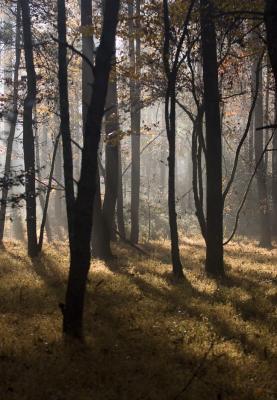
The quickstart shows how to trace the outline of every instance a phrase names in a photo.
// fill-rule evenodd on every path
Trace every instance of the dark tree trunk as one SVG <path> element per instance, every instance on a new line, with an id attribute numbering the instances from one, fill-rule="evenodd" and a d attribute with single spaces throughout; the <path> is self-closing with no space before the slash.
<path id="1" fill-rule="evenodd" d="M 78 192 L 75 205 L 74 222 L 74 231 L 73 242 L 70 251 L 70 266 L 64 313 L 63 329 L 65 334 L 79 338 L 83 337 L 83 313 L 87 276 L 89 271 L 91 254 L 90 253 L 90 243 L 92 224 L 92 217 L 93 203 L 97 186 L 97 179 L 98 150 L 101 133 L 101 127 L 104 111 L 111 64 L 114 53 L 117 22 L 120 0 L 107 0 L 105 5 L 103 27 L 99 46 L 97 50 L 92 95 L 88 110 L 84 131 L 84 140 L 80 179 L 78 185 Z"/>
<path id="2" fill-rule="evenodd" d="M 165 72 L 167 80 L 167 86 L 165 96 L 165 123 L 169 149 L 168 162 L 168 200 L 169 220 L 171 243 L 171 256 L 172 260 L 173 274 L 176 280 L 181 280 L 184 278 L 183 269 L 180 257 L 176 206 L 175 183 L 176 146 L 176 83 L 178 71 L 177 65 L 179 61 L 177 56 L 171 68 L 169 61 L 170 57 L 170 20 L 167 0 L 163 0 L 164 22 L 164 39 L 163 60 Z M 182 42 L 178 44 L 179 51 L 181 50 Z"/>
<path id="3" fill-rule="evenodd" d="M 93 63 L 94 53 L 94 42 L 92 28 L 93 28 L 92 21 L 92 0 L 81 0 L 80 5 L 81 14 L 82 38 L 82 52 L 91 63 Z M 82 106 L 83 126 L 84 128 L 86 119 L 87 111 L 91 97 L 93 80 L 93 72 L 91 66 L 84 60 L 82 60 Z"/>
<path id="4" fill-rule="evenodd" d="M 173 270 L 173 274 L 177 280 L 184 278 L 182 263 L 181 262 L 179 248 L 179 240 L 177 222 L 176 202 L 175 185 L 175 174 L 176 152 L 176 128 L 175 124 L 176 118 L 176 95 L 175 91 L 176 77 L 171 80 L 171 77 L 168 83 L 168 89 L 165 104 L 165 114 L 167 135 L 169 148 L 168 163 L 168 200 L 169 220 L 171 239 L 171 254 Z"/>
<path id="5" fill-rule="evenodd" d="M 9 187 L 8 182 L 10 175 L 11 163 L 12 151 L 15 133 L 18 114 L 18 85 L 19 81 L 18 77 L 20 62 L 20 56 L 21 52 L 20 47 L 20 30 L 21 18 L 20 7 L 18 3 L 17 8 L 16 26 L 15 47 L 15 63 L 14 68 L 13 91 L 12 115 L 12 119 L 10 121 L 10 129 L 7 141 L 6 156 L 4 171 L 4 179 L 1 197 L 0 208 L 0 244 L 2 244 L 4 236 L 5 227 L 6 211 L 8 197 Z"/>
<path id="6" fill-rule="evenodd" d="M 201 0 L 201 35 L 203 66 L 204 94 L 204 105 L 206 120 L 206 140 L 207 154 L 206 159 L 207 181 L 207 207 L 206 260 L 206 270 L 208 274 L 216 277 L 224 274 L 223 253 L 223 207 L 222 184 L 222 145 L 219 96 L 217 54 L 216 32 L 212 14 L 212 3 L 208 0 Z"/>
<path id="7" fill-rule="evenodd" d="M 192 184 L 194 199 L 196 213 L 195 213 L 198 220 L 202 236 L 206 242 L 206 229 L 207 231 L 204 209 L 203 181 L 202 174 L 202 158 L 203 150 L 201 138 L 203 134 L 203 112 L 198 110 L 198 115 L 194 123 L 192 135 Z"/>
<path id="8" fill-rule="evenodd" d="M 66 19 L 65 0 L 58 0 L 58 37 L 59 41 L 58 50 L 58 58 L 59 68 L 58 72 L 60 101 L 60 133 L 62 138 L 63 148 L 64 174 L 64 181 L 67 215 L 69 239 L 70 248 L 72 246 L 73 236 L 73 217 L 75 198 L 74 192 L 73 169 L 73 162 L 71 138 L 70 127 L 69 109 L 68 90 L 67 52 L 66 43 Z"/>
<path id="9" fill-rule="evenodd" d="M 269 56 L 274 76 L 275 82 L 275 123 L 277 123 L 277 2 L 274 0 L 266 0 L 265 13 L 265 21 L 267 36 L 267 44 Z M 272 192 L 273 214 L 273 222 L 272 226 L 274 234 L 277 234 L 277 152 L 273 150 L 272 155 Z M 275 133 L 273 140 L 273 148 L 276 149 L 277 147 L 277 134 Z"/>
<path id="10" fill-rule="evenodd" d="M 140 85 L 139 81 L 140 67 L 140 31 L 139 33 L 140 24 L 139 20 L 140 16 L 140 0 L 132 0 L 128 5 L 129 29 L 129 46 L 130 70 L 131 74 L 130 81 L 130 95 L 131 117 L 131 150 L 132 154 L 131 177 L 131 234 L 130 238 L 133 243 L 138 243 L 139 239 L 139 213 L 140 191 L 140 125 L 141 121 L 140 100 Z M 135 3 L 135 16 L 134 13 L 134 1 Z M 135 23 L 134 24 L 134 16 L 135 17 Z"/>
<path id="11" fill-rule="evenodd" d="M 104 260 L 112 257 L 110 245 L 110 238 L 107 226 L 103 215 L 101 195 L 99 171 L 97 174 L 97 189 L 93 206 L 93 220 L 94 220 L 91 239 L 92 253 L 93 257 L 99 258 Z M 82 35 L 82 52 L 92 64 L 94 60 L 94 42 L 92 28 L 92 0 L 81 0 L 81 21 L 83 34 Z M 84 59 L 82 62 L 82 102 L 83 130 L 86 122 L 88 108 L 91 97 L 93 80 L 94 80 L 92 67 Z M 102 0 L 102 10 L 106 1 Z"/>
<path id="12" fill-rule="evenodd" d="M 275 80 L 275 92 L 277 95 L 277 4 L 276 0 L 266 0 L 265 5 L 266 3 L 265 10 L 265 22 L 267 34 L 267 43 L 269 55 L 272 67 Z"/>
<path id="13" fill-rule="evenodd" d="M 273 151 L 272 154 L 272 180 L 271 184 L 272 200 L 272 211 L 273 215 L 272 222 L 272 231 L 275 236 L 277 236 L 277 151 Z M 276 134 L 273 136 L 272 147 L 277 150 L 277 134 L 275 133 Z M 275 122 L 277 122 L 277 96 L 275 96 Z"/>
<path id="14" fill-rule="evenodd" d="M 24 101 L 23 120 L 23 146 L 24 154 L 25 176 L 26 206 L 27 233 L 28 243 L 28 253 L 30 257 L 35 257 L 38 253 L 36 223 L 36 195 L 35 172 L 35 152 L 33 128 L 33 110 L 36 100 L 36 76 L 34 64 L 31 24 L 29 0 L 20 0 L 22 15 L 22 22 L 25 59 L 27 75 L 27 94 Z"/>
<path id="15" fill-rule="evenodd" d="M 260 247 L 271 248 L 271 240 L 270 217 L 268 197 L 267 192 L 266 173 L 265 158 L 261 161 L 256 173 L 258 193 L 258 206 L 260 221 Z M 264 132 L 256 129 L 263 126 L 263 76 L 261 66 L 258 74 L 259 84 L 259 88 L 257 100 L 255 108 L 255 136 L 254 134 L 255 142 L 255 164 L 257 165 L 263 151 L 264 145 Z"/>
<path id="16" fill-rule="evenodd" d="M 175 111 L 175 93 L 171 93 L 171 102 L 169 116 L 168 114 L 168 110 L 166 110 L 166 118 L 169 118 L 169 123 L 170 127 L 168 130 L 168 143 L 169 147 L 168 164 L 168 202 L 169 222 L 171 237 L 171 254 L 173 270 L 173 273 L 177 279 L 182 279 L 184 274 L 183 273 L 183 268 L 180 257 L 179 244 L 179 239 L 177 221 L 176 203 L 175 186 L 175 169 L 176 153 L 175 120 L 176 116 Z"/>

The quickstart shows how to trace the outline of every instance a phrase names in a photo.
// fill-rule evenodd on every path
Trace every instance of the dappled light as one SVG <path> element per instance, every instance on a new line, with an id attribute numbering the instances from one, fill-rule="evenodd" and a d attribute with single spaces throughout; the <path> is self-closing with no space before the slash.
<path id="1" fill-rule="evenodd" d="M 275 265 L 272 261 L 277 255 L 277 251 L 256 251 L 251 259 L 254 249 L 248 244 L 235 244 L 228 249 L 226 260 L 228 264 L 227 277 L 218 283 L 205 277 L 203 263 L 204 250 L 200 242 L 181 240 L 181 253 L 188 255 L 182 260 L 187 269 L 187 279 L 184 283 L 172 284 L 169 265 L 166 261 L 169 242 L 156 242 L 152 244 L 154 249 L 150 261 L 125 247 L 117 246 L 114 250 L 117 258 L 109 263 L 94 260 L 90 271 L 85 315 L 86 325 L 86 344 L 64 343 L 61 334 L 61 314 L 56 305 L 63 299 L 66 281 L 68 252 L 61 243 L 57 249 L 47 246 L 34 265 L 29 261 L 24 250 L 20 244 L 7 243 L 0 257 L 2 267 L 0 276 L 1 310 L 0 326 L 1 336 L 1 377 L 0 390 L 7 399 L 86 399 L 92 396 L 96 399 L 173 399 L 181 392 L 198 368 L 196 376 L 180 398 L 193 399 L 264 399 L 274 399 L 276 392 L 274 369 L 276 361 L 276 304 L 277 300 L 276 281 L 277 277 Z M 209 350 L 208 356 L 201 367 L 201 362 Z M 259 261 L 254 260 L 257 254 Z"/>

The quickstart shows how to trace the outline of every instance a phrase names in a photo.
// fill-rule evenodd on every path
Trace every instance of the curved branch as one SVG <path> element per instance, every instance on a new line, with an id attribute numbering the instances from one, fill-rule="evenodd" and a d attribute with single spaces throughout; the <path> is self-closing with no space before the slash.
<path id="1" fill-rule="evenodd" d="M 226 240 L 223 244 L 224 246 L 228 244 L 233 238 L 236 233 L 239 221 L 240 214 L 246 201 L 248 194 L 250 190 L 251 186 L 253 180 L 262 161 L 265 154 L 268 150 L 268 147 L 272 140 L 275 133 L 275 131 L 274 131 L 267 142 L 265 147 L 256 165 L 253 173 L 250 179 L 246 190 L 241 203 L 237 212 L 235 222 L 234 228 L 228 240 Z"/>
<path id="2" fill-rule="evenodd" d="M 231 187 L 235 178 L 236 173 L 240 155 L 241 149 L 247 137 L 249 130 L 252 118 L 253 113 L 255 108 L 258 95 L 259 87 L 260 84 L 259 79 L 259 71 L 261 67 L 261 63 L 264 55 L 264 51 L 263 50 L 262 54 L 259 59 L 257 64 L 256 75 L 255 90 L 252 104 L 250 109 L 246 126 L 244 133 L 242 137 L 236 150 L 236 153 L 233 167 L 230 179 L 229 180 L 223 193 L 223 205 L 225 201 Z"/>

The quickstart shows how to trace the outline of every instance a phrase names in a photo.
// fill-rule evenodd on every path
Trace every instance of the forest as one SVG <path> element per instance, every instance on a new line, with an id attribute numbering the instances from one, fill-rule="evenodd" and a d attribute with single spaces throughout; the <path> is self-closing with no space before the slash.
<path id="1" fill-rule="evenodd" d="M 0 0 L 0 400 L 277 400 L 277 0 Z"/>

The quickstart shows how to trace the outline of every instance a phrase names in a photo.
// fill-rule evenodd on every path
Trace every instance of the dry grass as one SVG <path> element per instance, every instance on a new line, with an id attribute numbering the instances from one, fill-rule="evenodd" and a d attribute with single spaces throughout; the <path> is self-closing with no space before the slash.
<path id="1" fill-rule="evenodd" d="M 272 400 L 277 398 L 276 377 L 276 306 L 277 298 L 276 281 L 277 250 L 263 251 L 250 244 L 228 246 L 226 257 L 228 280 L 219 284 L 206 278 L 203 272 L 204 251 L 200 241 L 183 241 L 181 248 L 187 273 L 187 282 L 181 285 L 172 285 L 167 242 L 156 242 L 152 244 L 153 258 L 148 260 L 125 248 L 115 248 L 118 259 L 107 265 L 98 261 L 93 263 L 88 289 L 85 320 L 87 341 L 86 345 L 63 342 L 61 334 L 61 316 L 57 304 L 63 300 L 67 273 L 67 250 L 65 246 L 48 247 L 42 256 L 33 263 L 26 256 L 26 251 L 18 244 L 10 242 L 0 254 L 0 400 L 7 400 L 126 400 L 174 400 L 198 368 L 197 376 L 178 400 L 227 400 Z M 200 369 L 199 366 L 211 344 L 215 344 Z"/>

